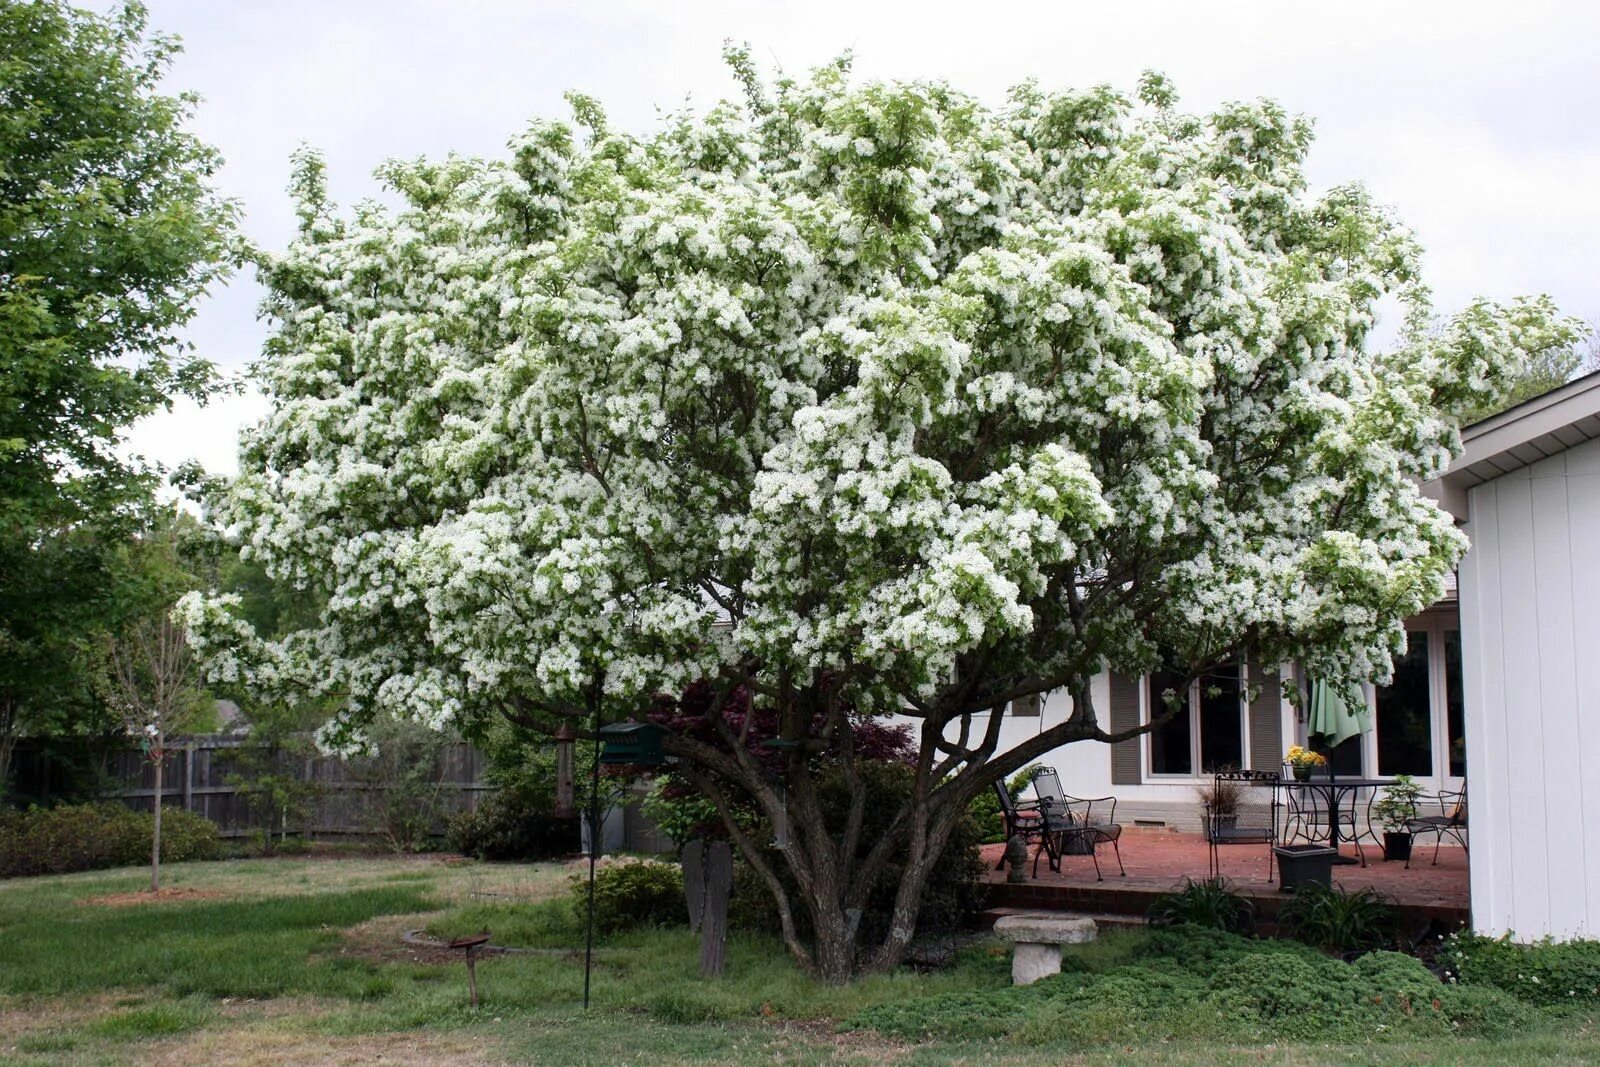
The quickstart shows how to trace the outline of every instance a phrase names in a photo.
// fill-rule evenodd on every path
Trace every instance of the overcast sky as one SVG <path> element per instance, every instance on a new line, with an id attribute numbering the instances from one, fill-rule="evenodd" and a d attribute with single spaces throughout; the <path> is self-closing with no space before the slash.
<path id="1" fill-rule="evenodd" d="M 706 104 L 736 92 L 719 60 L 724 38 L 748 41 L 767 64 L 800 73 L 849 48 L 858 78 L 941 78 L 997 104 L 1008 86 L 1031 76 L 1048 89 L 1108 82 L 1130 91 L 1144 68 L 1163 70 L 1175 81 L 1187 109 L 1204 110 L 1226 100 L 1269 95 L 1318 123 L 1308 170 L 1317 188 L 1361 179 L 1421 234 L 1440 309 L 1452 310 L 1474 297 L 1549 292 L 1568 313 L 1600 317 L 1600 3 L 1458 0 L 1452 3 L 1135 2 L 1060 0 L 1051 3 L 693 2 L 538 3 L 531 0 L 149 0 L 152 26 L 184 39 L 169 85 L 204 95 L 195 132 L 224 152 L 221 192 L 242 202 L 248 236 L 271 249 L 284 246 L 295 224 L 285 189 L 290 151 L 303 141 L 324 150 L 333 197 L 345 206 L 377 191 L 370 173 L 384 157 L 495 153 L 532 116 L 567 117 L 562 92 L 577 88 L 602 100 L 614 125 L 646 130 L 660 108 Z M 195 457 L 216 473 L 234 472 L 236 431 L 265 410 L 260 396 L 245 395 L 154 417 L 133 429 L 133 448 L 168 465 Z M 202 354 L 233 371 L 257 355 L 265 333 L 254 313 L 261 291 L 247 274 L 205 300 L 190 334 Z"/>

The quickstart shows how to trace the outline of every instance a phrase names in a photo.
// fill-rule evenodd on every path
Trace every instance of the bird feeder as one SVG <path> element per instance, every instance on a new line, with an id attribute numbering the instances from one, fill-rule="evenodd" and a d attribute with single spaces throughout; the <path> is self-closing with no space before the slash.
<path id="1" fill-rule="evenodd" d="M 575 791 L 574 744 L 577 732 L 568 724 L 563 723 L 557 730 L 554 736 L 556 752 L 556 796 L 554 816 L 561 818 L 568 818 L 576 814 Z"/>
<path id="2" fill-rule="evenodd" d="M 476 981 L 475 966 L 477 956 L 484 948 L 491 936 L 487 930 L 477 934 L 456 938 L 448 943 L 449 948 L 463 952 L 468 970 L 470 994 L 470 1006 L 475 1010 L 478 1006 L 478 993 Z"/>
<path id="3" fill-rule="evenodd" d="M 653 723 L 617 723 L 600 727 L 599 734 L 602 746 L 598 762 L 607 765 L 660 766 L 666 761 L 660 744 L 665 729 Z"/>

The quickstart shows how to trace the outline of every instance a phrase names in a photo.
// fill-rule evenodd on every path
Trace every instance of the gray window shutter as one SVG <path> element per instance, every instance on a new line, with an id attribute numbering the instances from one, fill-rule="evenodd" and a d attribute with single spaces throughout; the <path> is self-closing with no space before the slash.
<path id="1" fill-rule="evenodd" d="M 1252 661 L 1249 665 L 1249 679 L 1251 687 L 1257 690 L 1249 705 L 1248 726 L 1250 750 L 1250 765 L 1252 770 L 1275 772 L 1280 771 L 1285 750 L 1282 737 L 1281 681 L 1276 669 L 1269 673 L 1264 672 L 1260 665 Z"/>
<path id="2" fill-rule="evenodd" d="M 1116 732 L 1140 726 L 1140 678 L 1111 672 L 1109 676 L 1110 688 L 1109 711 L 1110 732 Z M 1140 748 L 1143 736 L 1111 745 L 1111 780 L 1114 785 L 1138 785 L 1141 780 Z"/>

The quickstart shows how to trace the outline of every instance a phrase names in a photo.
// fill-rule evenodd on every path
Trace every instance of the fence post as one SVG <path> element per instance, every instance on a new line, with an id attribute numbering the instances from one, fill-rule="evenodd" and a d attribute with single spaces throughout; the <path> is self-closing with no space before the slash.
<path id="1" fill-rule="evenodd" d="M 192 811 L 193 782 L 194 774 L 194 756 L 195 742 L 191 739 L 185 745 L 183 751 L 183 763 L 184 767 L 183 782 L 183 806 L 186 811 Z"/>

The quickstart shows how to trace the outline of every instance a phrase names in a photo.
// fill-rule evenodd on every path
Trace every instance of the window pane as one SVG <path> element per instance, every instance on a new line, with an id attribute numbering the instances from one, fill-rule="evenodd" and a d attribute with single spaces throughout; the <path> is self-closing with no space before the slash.
<path id="1" fill-rule="evenodd" d="M 1460 778 L 1466 776 L 1466 759 L 1463 698 L 1462 691 L 1462 666 L 1460 633 L 1457 629 L 1444 632 L 1444 642 L 1449 750 L 1449 774 Z"/>
<path id="2" fill-rule="evenodd" d="M 1377 724 L 1379 774 L 1386 776 L 1401 774 L 1428 776 L 1433 774 L 1428 659 L 1428 634 L 1424 632 L 1408 632 L 1408 651 L 1404 656 L 1396 659 L 1392 684 L 1377 689 Z"/>
<path id="3" fill-rule="evenodd" d="M 1326 739 L 1320 736 L 1312 739 L 1310 747 L 1328 758 L 1331 773 L 1337 776 L 1362 777 L 1365 773 L 1363 743 L 1364 735 L 1359 734 L 1345 740 L 1331 749 L 1325 744 Z"/>
<path id="4" fill-rule="evenodd" d="M 1170 689 L 1177 691 L 1181 711 L 1168 722 L 1154 730 L 1151 735 L 1152 774 L 1192 774 L 1194 770 L 1190 746 L 1191 728 L 1188 688 L 1183 686 L 1183 679 L 1172 672 L 1160 671 L 1148 676 L 1149 706 L 1152 720 L 1168 711 L 1163 698 L 1164 691 Z"/>
<path id="5" fill-rule="evenodd" d="M 1200 678 L 1201 734 L 1201 766 L 1204 773 L 1241 769 L 1244 763 L 1242 733 L 1241 688 L 1238 665 L 1232 664 Z"/>

